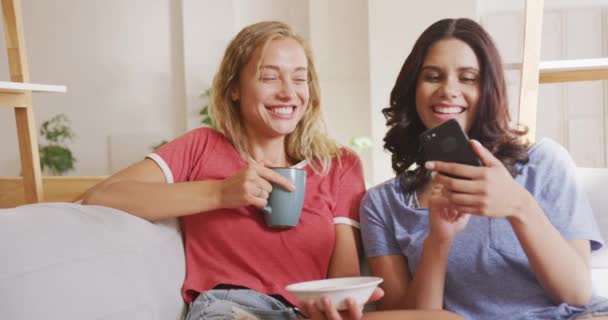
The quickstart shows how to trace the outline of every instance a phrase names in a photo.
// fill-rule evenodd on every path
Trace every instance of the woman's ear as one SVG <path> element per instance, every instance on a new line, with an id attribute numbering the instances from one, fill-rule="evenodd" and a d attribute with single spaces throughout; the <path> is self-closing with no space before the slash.
<path id="1" fill-rule="evenodd" d="M 234 102 L 238 101 L 240 98 L 240 93 L 238 87 L 233 87 L 230 91 L 231 100 Z"/>

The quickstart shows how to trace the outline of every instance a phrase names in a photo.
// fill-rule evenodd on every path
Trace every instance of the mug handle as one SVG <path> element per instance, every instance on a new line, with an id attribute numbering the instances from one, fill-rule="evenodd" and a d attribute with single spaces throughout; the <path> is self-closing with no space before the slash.
<path id="1" fill-rule="evenodd" d="M 263 210 L 269 214 L 272 214 L 272 207 L 268 205 L 264 207 Z"/>

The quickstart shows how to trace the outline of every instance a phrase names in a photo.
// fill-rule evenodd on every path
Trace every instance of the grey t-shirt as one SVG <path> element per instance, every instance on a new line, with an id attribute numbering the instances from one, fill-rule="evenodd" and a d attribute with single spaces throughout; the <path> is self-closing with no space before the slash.
<path id="1" fill-rule="evenodd" d="M 472 216 L 465 228 L 454 240 L 448 258 L 444 297 L 444 308 L 471 319 L 567 319 L 586 310 L 586 307 L 575 307 L 564 304 L 557 306 L 552 303 L 537 280 L 519 243 L 508 221 L 504 218 L 489 218 Z M 529 163 L 517 167 L 519 173 L 515 179 L 533 195 L 552 223 L 565 239 L 590 239 L 592 251 L 601 248 L 603 243 L 588 200 L 576 177 L 576 168 L 567 151 L 553 140 L 543 139 L 529 150 Z M 367 257 L 402 254 L 407 258 L 410 273 L 414 274 L 420 258 L 423 243 L 428 231 L 428 209 L 412 209 L 412 197 L 402 192 L 398 179 L 392 179 L 369 190 L 361 205 L 361 226 L 363 243 Z M 602 298 L 594 297 L 594 303 Z"/>

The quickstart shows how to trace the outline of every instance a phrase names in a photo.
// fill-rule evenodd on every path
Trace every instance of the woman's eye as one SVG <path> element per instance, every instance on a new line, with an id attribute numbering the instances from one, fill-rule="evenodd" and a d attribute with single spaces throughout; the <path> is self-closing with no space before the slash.
<path id="1" fill-rule="evenodd" d="M 466 72 L 466 73 L 461 74 L 460 78 L 462 82 L 469 83 L 476 82 L 478 78 L 477 74 L 473 73 Z"/>
<path id="2" fill-rule="evenodd" d="M 302 84 L 303 83 L 307 83 L 307 78 L 295 78 L 294 81 L 296 83 Z"/>
<path id="3" fill-rule="evenodd" d="M 436 82 L 440 80 L 442 78 L 438 75 L 434 74 L 428 74 L 423 77 L 423 78 L 425 81 Z"/>
<path id="4" fill-rule="evenodd" d="M 278 78 L 277 76 L 269 75 L 262 75 L 261 80 L 265 82 L 277 80 Z"/>

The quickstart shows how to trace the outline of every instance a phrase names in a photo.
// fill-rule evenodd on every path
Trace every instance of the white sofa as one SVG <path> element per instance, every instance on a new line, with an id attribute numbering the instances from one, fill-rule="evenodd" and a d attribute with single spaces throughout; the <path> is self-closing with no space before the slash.
<path id="1" fill-rule="evenodd" d="M 592 207 L 594 211 L 596 220 L 606 244 L 602 250 L 594 252 L 592 256 L 591 266 L 592 278 L 595 292 L 601 296 L 608 297 L 608 194 L 606 190 L 608 190 L 608 169 L 588 168 L 578 168 L 578 175 L 584 188 L 587 192 Z"/>
<path id="2" fill-rule="evenodd" d="M 175 320 L 184 318 L 185 306 L 180 296 L 180 288 L 185 272 L 184 258 L 181 235 L 176 220 L 153 224 L 120 211 L 103 207 L 61 203 L 49 203 L 0 210 L 0 319 L 23 320 L 37 319 L 66 320 L 76 319 L 133 320 Z M 580 176 L 585 187 L 588 192 L 604 236 L 608 239 L 608 197 L 604 195 L 608 187 L 608 169 L 580 169 Z M 592 274 L 597 293 L 608 297 L 608 250 L 603 250 L 593 255 Z"/>

